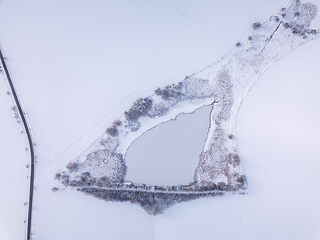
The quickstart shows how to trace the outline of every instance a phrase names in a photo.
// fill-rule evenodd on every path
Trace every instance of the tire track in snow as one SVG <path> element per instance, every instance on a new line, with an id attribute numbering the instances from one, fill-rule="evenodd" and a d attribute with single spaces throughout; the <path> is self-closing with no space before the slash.
<path id="1" fill-rule="evenodd" d="M 1 66 L 3 70 L 11 91 L 20 116 L 26 133 L 29 145 L 30 153 L 30 176 L 29 199 L 28 203 L 29 203 L 28 211 L 27 216 L 28 214 L 27 225 L 27 233 L 26 240 L 30 240 L 31 236 L 31 232 L 32 212 L 33 195 L 34 181 L 34 163 L 35 159 L 34 152 L 34 146 L 30 131 L 30 126 L 28 126 L 28 123 L 24 115 L 24 113 L 21 105 L 18 98 L 11 79 L 8 69 L 5 62 L 5 59 L 2 53 L 2 51 L 0 48 L 0 56 Z"/>

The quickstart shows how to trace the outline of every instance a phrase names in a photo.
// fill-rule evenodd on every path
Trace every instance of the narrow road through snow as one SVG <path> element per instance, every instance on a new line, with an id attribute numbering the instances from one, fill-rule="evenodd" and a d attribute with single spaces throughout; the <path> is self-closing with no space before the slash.
<path id="1" fill-rule="evenodd" d="M 35 161 L 34 152 L 34 146 L 30 132 L 30 127 L 29 127 L 23 112 L 22 107 L 20 103 L 13 85 L 8 69 L 5 62 L 5 59 L 2 53 L 1 48 L 0 50 L 0 56 L 1 66 L 4 72 L 6 78 L 10 87 L 13 97 L 21 118 L 28 140 L 30 152 L 30 170 L 31 168 L 30 176 L 29 201 L 27 227 L 27 235 L 25 239 L 30 240 L 31 232 L 32 210 L 33 197 L 34 175 L 34 159 Z"/>

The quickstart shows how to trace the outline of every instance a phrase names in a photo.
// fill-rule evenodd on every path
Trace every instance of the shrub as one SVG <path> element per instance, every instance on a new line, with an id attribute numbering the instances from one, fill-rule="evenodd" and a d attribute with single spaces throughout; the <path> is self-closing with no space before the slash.
<path id="1" fill-rule="evenodd" d="M 152 99 L 148 98 L 141 98 L 136 101 L 135 101 L 133 105 L 129 110 L 124 113 L 125 114 L 125 118 L 129 121 L 136 121 L 141 117 L 147 115 L 149 110 L 152 108 L 153 103 Z"/>
<path id="2" fill-rule="evenodd" d="M 62 184 L 67 185 L 69 182 L 69 176 L 67 174 L 63 174 L 62 177 L 62 182 L 61 180 Z"/>
<path id="3" fill-rule="evenodd" d="M 161 89 L 159 88 L 155 90 L 155 94 L 159 96 L 161 96 L 162 99 L 167 100 L 171 98 L 179 98 L 183 95 L 182 92 L 183 83 L 181 82 L 177 83 L 179 84 L 175 84 L 168 86 L 166 86 L 165 89 Z"/>
<path id="4" fill-rule="evenodd" d="M 162 93 L 160 88 L 159 88 L 155 90 L 155 94 L 159 96 L 160 94 L 161 96 L 161 92 Z"/>
<path id="5" fill-rule="evenodd" d="M 284 29 L 285 27 L 286 29 L 290 27 L 290 24 L 286 22 L 284 25 Z"/>
<path id="6" fill-rule="evenodd" d="M 292 28 L 292 32 L 293 34 L 297 34 L 303 36 L 305 35 L 307 31 L 303 25 L 294 25 Z"/>
<path id="7" fill-rule="evenodd" d="M 256 30 L 260 28 L 261 27 L 261 23 L 257 22 L 255 22 L 252 27 L 253 27 L 254 30 Z"/>
<path id="8" fill-rule="evenodd" d="M 113 137 L 118 135 L 118 131 L 116 127 L 114 126 L 109 128 L 106 130 L 106 133 L 112 136 L 113 136 Z"/>
<path id="9" fill-rule="evenodd" d="M 246 176 L 242 175 L 238 177 L 235 182 L 236 190 L 241 189 L 246 189 L 247 187 L 247 180 Z"/>
<path id="10" fill-rule="evenodd" d="M 119 120 L 117 120 L 113 122 L 113 126 L 116 127 L 123 125 L 121 124 L 123 123 Z"/>
<path id="11" fill-rule="evenodd" d="M 111 181 L 106 177 L 102 177 L 98 179 L 97 184 L 99 187 L 108 187 L 112 185 Z"/>
<path id="12" fill-rule="evenodd" d="M 222 182 L 219 182 L 217 185 L 217 189 L 221 191 L 228 191 L 229 190 L 229 186 Z"/>
<path id="13" fill-rule="evenodd" d="M 232 154 L 232 161 L 234 166 L 239 165 L 240 161 L 240 159 L 238 155 L 239 154 Z"/>
<path id="14" fill-rule="evenodd" d="M 71 172 L 75 172 L 79 170 L 79 164 L 75 162 L 72 162 L 67 165 L 67 169 Z"/>

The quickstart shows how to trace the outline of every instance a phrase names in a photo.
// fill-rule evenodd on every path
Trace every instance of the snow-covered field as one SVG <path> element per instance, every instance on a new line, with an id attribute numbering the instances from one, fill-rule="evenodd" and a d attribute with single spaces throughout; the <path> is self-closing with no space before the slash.
<path id="1" fill-rule="evenodd" d="M 225 196 L 221 198 L 214 198 L 202 199 L 179 205 L 167 210 L 164 214 L 156 217 L 156 239 L 214 239 L 243 239 L 320 239 L 320 193 L 318 187 L 320 182 L 319 171 L 320 167 L 319 148 L 319 139 L 317 135 L 320 131 L 320 112 L 319 103 L 320 97 L 318 93 L 320 86 L 319 78 L 320 70 L 315 63 L 320 61 L 320 38 L 299 48 L 271 67 L 259 80 L 247 96 L 240 110 L 237 126 L 236 137 L 239 143 L 240 156 L 244 164 L 248 181 L 247 195 Z"/>
<path id="2" fill-rule="evenodd" d="M 28 144 L 25 133 L 20 134 L 24 130 L 21 123 L 17 123 L 18 119 L 15 118 L 17 112 L 13 110 L 14 103 L 11 94 L 7 95 L 10 91 L 3 74 L 0 74 L 0 119 L 1 117 L 0 131 L 1 135 L 0 140 L 0 185 L 0 239 L 24 239 L 26 229 L 26 225 L 24 222 L 27 218 L 27 205 L 24 204 L 28 202 L 29 179 L 27 177 L 30 171 L 26 167 L 30 162 L 30 155 L 25 148 L 28 148 Z"/>
<path id="3" fill-rule="evenodd" d="M 54 179 L 54 174 L 90 147 L 92 143 L 102 135 L 110 124 L 128 109 L 136 98 L 147 96 L 156 89 L 179 81 L 214 62 L 234 47 L 235 43 L 247 37 L 248 30 L 253 22 L 266 20 L 287 1 L 252 1 L 216 3 L 212 1 L 173 1 L 167 2 L 147 1 L 88 2 L 84 1 L 52 2 L 25 2 L 9 0 L 0 2 L 0 43 L 7 60 L 10 72 L 31 124 L 35 138 L 37 159 L 35 181 L 33 220 L 33 239 L 213 239 L 232 239 L 236 237 L 243 239 L 318 239 L 320 235 L 319 183 L 320 179 L 317 173 L 320 161 L 317 149 L 319 142 L 316 134 L 319 130 L 319 87 L 317 64 L 319 60 L 320 44 L 319 38 L 299 48 L 278 62 L 264 74 L 248 95 L 240 111 L 235 138 L 239 145 L 239 153 L 249 181 L 248 194 L 204 199 L 178 205 L 170 209 L 163 215 L 152 217 L 135 205 L 106 202 L 70 190 L 54 192 L 50 189 L 59 184 Z M 12 101 L 6 94 L 7 85 L 1 82 L 1 177 L 0 190 L 7 193 L 0 196 L 0 239 L 21 239 L 25 233 L 26 208 L 23 204 L 27 198 L 26 165 L 29 157 L 25 149 L 27 144 L 11 109 Z"/>

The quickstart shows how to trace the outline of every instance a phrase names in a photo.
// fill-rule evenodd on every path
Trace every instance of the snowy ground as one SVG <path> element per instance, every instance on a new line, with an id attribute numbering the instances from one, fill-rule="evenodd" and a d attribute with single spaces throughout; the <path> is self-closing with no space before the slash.
<path id="1" fill-rule="evenodd" d="M 249 94 L 241 110 L 237 125 L 237 137 L 240 152 L 249 182 L 248 195 L 203 199 L 175 206 L 162 215 L 155 218 L 148 216 L 140 207 L 124 203 L 107 203 L 73 191 L 52 192 L 51 188 L 57 184 L 53 179 L 55 173 L 89 147 L 105 130 L 118 117 L 138 98 L 146 96 L 158 87 L 174 83 L 212 63 L 247 35 L 247 29 L 256 21 L 264 21 L 286 2 L 284 1 L 246 1 L 239 3 L 228 1 L 224 3 L 173 1 L 169 3 L 120 1 L 116 2 L 69 2 L 43 3 L 12 1 L 2 1 L 0 5 L 0 42 L 7 59 L 13 80 L 31 123 L 35 137 L 37 158 L 33 223 L 34 239 L 105 239 L 107 235 L 111 239 L 212 239 L 213 235 L 227 240 L 237 236 L 249 239 L 319 239 L 319 194 L 316 188 L 319 184 L 319 178 L 316 171 L 319 167 L 317 129 L 319 117 L 318 96 L 319 83 L 311 77 L 320 75 L 314 63 L 318 62 L 319 40 L 306 44 L 279 62 L 263 76 Z M 1 190 L 12 189 L 1 199 L 0 226 L 2 238 L 23 239 L 26 209 L 23 203 L 27 199 L 26 166 L 28 156 L 25 150 L 26 140 L 20 137 L 21 126 L 14 121 L 13 114 L 9 111 L 11 104 L 6 95 L 7 86 L 1 83 L 1 102 L 1 134 L 1 158 L 13 160 L 1 164 Z M 10 182 L 4 184 L 5 179 L 16 179 L 20 189 L 10 187 Z M 284 75 L 284 69 L 292 74 Z M 21 165 L 18 159 L 25 159 Z"/>
<path id="2" fill-rule="evenodd" d="M 15 105 L 11 95 L 6 94 L 10 91 L 3 74 L 0 74 L 0 119 L 1 117 L 0 131 L 1 135 L 0 140 L 0 190 L 1 194 L 0 201 L 0 239 L 24 239 L 26 231 L 26 225 L 24 222 L 27 218 L 27 206 L 29 185 L 29 180 L 27 177 L 30 171 L 26 167 L 30 162 L 30 154 L 24 149 L 28 147 L 28 143 L 25 134 L 20 132 L 24 130 L 21 123 L 17 123 L 18 119 L 15 118 L 15 111 L 11 108 Z"/>
<path id="3" fill-rule="evenodd" d="M 239 142 L 240 156 L 243 160 L 249 185 L 247 195 L 225 196 L 221 198 L 203 199 L 179 205 L 167 210 L 164 214 L 156 217 L 156 239 L 212 239 L 212 235 L 217 239 L 314 239 L 319 239 L 320 235 L 320 194 L 318 188 L 320 181 L 318 172 L 320 167 L 318 134 L 320 117 L 319 102 L 320 98 L 318 92 L 320 88 L 319 77 L 320 71 L 315 62 L 319 62 L 320 38 L 296 50 L 270 68 L 259 80 L 249 93 L 240 110 L 237 126 L 236 137 Z"/>

